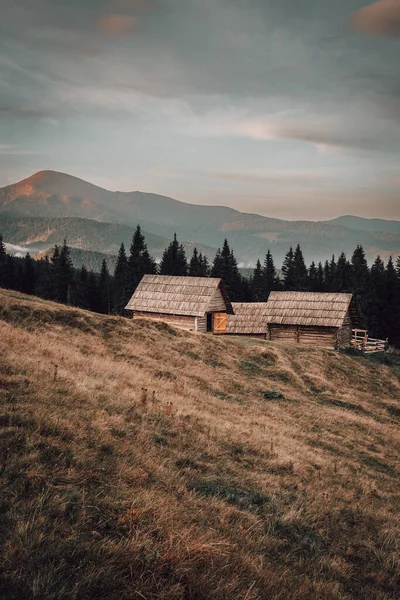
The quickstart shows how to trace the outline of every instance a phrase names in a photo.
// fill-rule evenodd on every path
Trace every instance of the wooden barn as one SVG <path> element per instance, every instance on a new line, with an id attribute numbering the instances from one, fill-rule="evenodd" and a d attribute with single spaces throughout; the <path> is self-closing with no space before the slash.
<path id="1" fill-rule="evenodd" d="M 267 329 L 266 309 L 267 303 L 265 302 L 255 302 L 253 303 L 232 303 L 233 313 L 235 314 L 228 314 L 227 319 L 227 324 L 226 333 L 233 335 L 240 335 L 266 337 Z"/>
<path id="2" fill-rule="evenodd" d="M 352 301 L 352 294 L 342 293 L 281 292 L 271 292 L 266 305 L 267 339 L 274 341 L 279 340 L 332 348 L 349 347 L 351 342 L 355 313 Z"/>
<path id="3" fill-rule="evenodd" d="M 205 333 L 210 332 L 218 334 L 226 333 L 227 315 L 233 312 L 230 301 L 226 293 L 221 278 L 211 278 L 151 275 L 145 275 L 140 282 L 134 294 L 125 308 L 133 313 L 133 317 L 163 321 L 173 326 L 188 330 L 199 331 Z"/>

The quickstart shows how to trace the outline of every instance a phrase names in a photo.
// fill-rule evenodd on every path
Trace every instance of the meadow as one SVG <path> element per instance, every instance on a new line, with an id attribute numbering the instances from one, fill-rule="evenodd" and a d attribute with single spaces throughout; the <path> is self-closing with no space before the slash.
<path id="1" fill-rule="evenodd" d="M 224 600 L 382 600 L 398 598 L 400 586 L 399 542 L 400 474 L 400 365 L 391 355 L 381 360 L 289 344 L 276 344 L 253 338 L 209 336 L 175 330 L 164 324 L 100 315 L 8 291 L 0 291 L 0 599 Z"/>

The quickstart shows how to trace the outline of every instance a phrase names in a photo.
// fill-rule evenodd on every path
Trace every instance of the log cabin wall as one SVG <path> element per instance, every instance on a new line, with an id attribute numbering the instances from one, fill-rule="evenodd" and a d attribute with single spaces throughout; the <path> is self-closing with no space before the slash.
<path id="1" fill-rule="evenodd" d="M 338 329 L 337 334 L 337 348 L 343 348 L 350 347 L 352 338 L 352 323 L 350 311 L 346 316 L 342 326 Z"/>
<path id="2" fill-rule="evenodd" d="M 156 313 L 151 313 L 138 311 L 134 311 L 134 318 L 146 319 L 160 321 L 164 322 L 174 327 L 190 331 L 196 330 L 196 317 L 192 316 L 172 315 L 168 314 Z"/>
<path id="3" fill-rule="evenodd" d="M 196 330 L 202 333 L 207 333 L 207 317 L 205 316 L 203 317 L 197 317 L 196 320 Z"/>
<path id="4" fill-rule="evenodd" d="M 268 324 L 268 339 L 272 341 L 277 341 L 294 342 L 316 346 L 330 348 L 335 348 L 337 343 L 337 328 L 331 327 L 303 326 L 290 325 Z"/>

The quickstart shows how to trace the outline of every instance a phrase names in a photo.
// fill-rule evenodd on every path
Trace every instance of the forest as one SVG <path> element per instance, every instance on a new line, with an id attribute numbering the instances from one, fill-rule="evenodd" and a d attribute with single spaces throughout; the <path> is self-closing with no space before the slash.
<path id="1" fill-rule="evenodd" d="M 358 315 L 359 326 L 368 329 L 370 335 L 384 339 L 388 338 L 390 344 L 400 348 L 400 255 L 395 262 L 391 256 L 386 265 L 378 255 L 370 268 L 367 262 L 362 245 L 356 247 L 350 259 L 343 253 L 324 263 L 306 265 L 301 247 L 289 248 L 279 271 L 276 266 L 272 254 L 268 249 L 263 261 L 258 260 L 251 276 L 246 278 L 240 271 L 237 260 L 226 238 L 210 264 L 206 256 L 194 249 L 191 257 L 187 257 L 184 248 L 175 235 L 173 240 L 164 251 L 161 261 L 158 265 L 150 254 L 141 227 L 136 227 L 128 253 L 122 242 L 119 251 L 114 275 L 110 275 L 105 259 L 99 274 L 85 268 L 75 269 L 71 259 L 69 246 L 65 240 L 62 246 L 55 246 L 51 257 L 34 260 L 28 252 L 24 258 L 15 257 L 8 254 L 0 234 L 0 287 L 36 295 L 43 298 L 105 314 L 124 314 L 124 308 L 144 274 L 153 274 L 202 277 L 221 277 L 232 302 L 266 301 L 270 291 L 352 292 L 355 296 Z"/>

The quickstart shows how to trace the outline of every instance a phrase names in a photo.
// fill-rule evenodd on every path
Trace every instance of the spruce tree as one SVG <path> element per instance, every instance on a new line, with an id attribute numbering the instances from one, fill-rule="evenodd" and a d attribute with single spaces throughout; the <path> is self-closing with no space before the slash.
<path id="1" fill-rule="evenodd" d="M 290 247 L 289 251 L 286 253 L 282 267 L 283 281 L 283 286 L 286 291 L 291 291 L 295 290 L 295 280 L 294 259 L 294 255 L 292 247 Z"/>
<path id="2" fill-rule="evenodd" d="M 34 294 L 35 290 L 36 275 L 34 262 L 29 253 L 27 253 L 24 259 L 23 268 L 22 280 L 22 284 L 21 291 L 27 294 Z"/>
<path id="3" fill-rule="evenodd" d="M 263 302 L 267 300 L 270 293 L 272 291 L 279 289 L 279 282 L 274 262 L 273 257 L 269 249 L 268 250 L 264 262 L 263 269 L 263 273 L 265 286 Z"/>
<path id="4" fill-rule="evenodd" d="M 154 259 L 150 256 L 145 239 L 144 235 L 142 234 L 140 225 L 138 225 L 135 231 L 130 248 L 130 252 L 128 262 L 130 273 L 130 292 L 132 295 L 144 274 L 155 274 L 157 271 L 157 267 Z"/>
<path id="5" fill-rule="evenodd" d="M 130 280 L 130 271 L 126 254 L 125 248 L 123 243 L 121 243 L 117 259 L 114 276 L 113 295 L 113 311 L 118 314 L 123 314 L 126 305 L 130 298 L 131 281 Z"/>
<path id="6" fill-rule="evenodd" d="M 390 257 L 387 264 L 385 271 L 384 293 L 382 313 L 382 330 L 384 339 L 388 338 L 390 343 L 400 348 L 400 272 L 398 275 L 394 266 L 392 257 Z"/>
<path id="7" fill-rule="evenodd" d="M 6 287 L 6 267 L 7 255 L 5 246 L 2 235 L 0 233 L 0 287 Z"/>
<path id="8" fill-rule="evenodd" d="M 199 254 L 199 262 L 200 276 L 205 277 L 209 277 L 210 275 L 210 268 L 207 256 L 203 256 L 201 252 Z"/>
<path id="9" fill-rule="evenodd" d="M 252 293 L 253 297 L 256 302 L 261 302 L 266 300 L 266 289 L 264 273 L 261 264 L 260 260 L 257 260 L 256 266 L 253 272 L 253 276 L 251 281 Z"/>
<path id="10" fill-rule="evenodd" d="M 370 298 L 368 314 L 367 313 L 368 329 L 371 336 L 381 338 L 384 334 L 382 329 L 385 306 L 385 285 L 386 281 L 384 264 L 379 255 L 375 260 L 371 268 L 370 277 L 369 298 Z"/>
<path id="11" fill-rule="evenodd" d="M 227 239 L 225 239 L 222 249 L 218 249 L 215 257 L 211 271 L 211 276 L 214 277 L 222 278 L 226 289 L 229 296 L 232 301 L 240 301 L 242 290 L 242 278 L 239 271 L 237 261 L 232 250 L 230 248 Z"/>
<path id="12" fill-rule="evenodd" d="M 99 312 L 106 314 L 111 314 L 111 284 L 109 272 L 106 260 L 103 259 L 100 273 L 99 282 Z"/>
<path id="13" fill-rule="evenodd" d="M 196 247 L 193 250 L 192 256 L 189 264 L 189 268 L 188 272 L 189 276 L 195 277 L 199 277 L 203 276 L 202 271 L 202 266 L 201 261 L 202 257 L 200 253 L 200 256 Z"/>
<path id="14" fill-rule="evenodd" d="M 332 281 L 331 276 L 330 265 L 328 260 L 326 260 L 324 264 L 323 272 L 324 274 L 324 291 L 328 292 L 332 291 Z"/>
<path id="15" fill-rule="evenodd" d="M 184 249 L 182 245 L 178 242 L 176 234 L 174 234 L 174 239 L 164 251 L 158 272 L 162 275 L 183 276 L 187 275 L 188 270 L 188 266 Z"/>
<path id="16" fill-rule="evenodd" d="M 325 291 L 324 278 L 324 270 L 321 261 L 319 261 L 317 271 L 317 286 L 315 290 L 317 292 L 323 292 Z"/>
<path id="17" fill-rule="evenodd" d="M 318 289 L 318 271 L 314 261 L 312 261 L 308 271 L 308 287 L 309 291 L 314 292 L 320 291 Z"/>
<path id="18" fill-rule="evenodd" d="M 334 281 L 334 291 L 339 292 L 352 292 L 351 277 L 351 268 L 350 264 L 347 259 L 343 251 L 340 255 L 336 265 Z"/>
<path id="19" fill-rule="evenodd" d="M 298 243 L 293 256 L 293 267 L 294 289 L 301 291 L 306 290 L 308 285 L 308 274 L 303 255 L 302 251 Z"/>
<path id="20" fill-rule="evenodd" d="M 362 245 L 357 245 L 351 260 L 351 271 L 352 285 L 356 306 L 359 323 L 363 327 L 367 327 L 368 316 L 370 301 L 369 287 L 370 279 L 370 274 L 364 251 Z"/>

